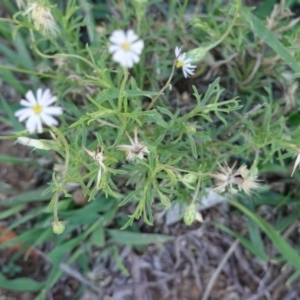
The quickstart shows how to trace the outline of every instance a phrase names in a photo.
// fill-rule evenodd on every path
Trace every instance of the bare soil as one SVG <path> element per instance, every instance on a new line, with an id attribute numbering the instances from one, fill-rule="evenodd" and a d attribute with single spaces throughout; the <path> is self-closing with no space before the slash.
<path id="1" fill-rule="evenodd" d="M 299 282 L 291 286 L 286 286 L 286 281 L 293 273 L 293 269 L 286 265 L 271 263 L 266 264 L 261 262 L 241 246 L 231 237 L 217 229 L 211 224 L 218 221 L 240 233 L 247 229 L 243 217 L 225 204 L 221 204 L 204 212 L 203 215 L 205 222 L 195 224 L 191 227 L 187 227 L 181 221 L 171 226 L 166 226 L 163 218 L 156 217 L 157 222 L 154 228 L 141 227 L 142 231 L 152 231 L 173 236 L 174 240 L 163 245 L 150 245 L 142 250 L 127 246 L 119 246 L 120 257 L 130 273 L 129 277 L 125 276 L 117 267 L 113 257 L 99 260 L 98 255 L 103 249 L 94 248 L 90 260 L 91 269 L 89 273 L 81 275 L 89 279 L 91 284 L 102 291 L 98 294 L 89 289 L 75 296 L 83 283 L 67 272 L 54 287 L 48 295 L 47 300 L 77 299 L 86 300 L 100 299 L 129 300 L 175 299 L 182 300 L 217 300 L 221 299 L 230 300 L 292 300 L 300 299 L 300 287 Z M 8 278 L 28 277 L 40 281 L 46 280 L 52 266 L 37 254 L 25 256 L 12 260 L 17 252 L 13 248 L 0 251 L 0 269 L 3 273 L 12 262 L 16 271 L 13 275 L 5 274 Z M 35 170 L 27 165 L 16 165 L 0 163 L 0 180 L 13 188 L 14 193 L 33 188 L 38 181 Z M 1 141 L 0 154 L 25 158 L 31 156 L 26 147 L 15 145 L 10 141 Z M 11 300 L 15 299 L 28 300 L 34 299 L 35 294 L 26 292 L 20 293 L 0 289 L 0 300 Z M 287 237 L 291 243 L 298 241 L 297 225 L 288 229 Z M 275 257 L 276 251 L 268 240 L 264 240 L 269 257 Z M 1 223 L 8 226 L 14 219 L 8 219 Z M 2 195 L 1 201 L 5 197 L 9 198 L 10 194 Z M 76 266 L 71 267 L 81 272 Z"/>

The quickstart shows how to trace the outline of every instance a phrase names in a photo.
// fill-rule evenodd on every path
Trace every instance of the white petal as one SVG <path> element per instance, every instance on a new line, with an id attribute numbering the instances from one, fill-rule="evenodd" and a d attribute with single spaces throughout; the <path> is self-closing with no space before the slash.
<path id="1" fill-rule="evenodd" d="M 127 42 L 131 43 L 130 44 L 134 42 L 138 39 L 138 36 L 134 33 L 135 32 L 131 29 L 127 31 L 126 38 Z"/>
<path id="2" fill-rule="evenodd" d="M 15 116 L 18 117 L 19 122 L 21 122 L 28 118 L 34 114 L 33 111 L 29 108 L 25 108 L 20 110 L 19 110 L 15 112 Z"/>
<path id="3" fill-rule="evenodd" d="M 25 96 L 28 101 L 33 104 L 36 104 L 37 103 L 34 95 L 32 91 L 31 90 L 27 92 Z"/>
<path id="4" fill-rule="evenodd" d="M 48 88 L 43 92 L 42 97 L 43 99 L 47 99 L 52 97 L 51 92 L 49 88 Z"/>
<path id="5" fill-rule="evenodd" d="M 57 106 L 53 106 L 49 107 L 45 107 L 43 111 L 43 113 L 44 113 L 51 115 L 61 115 L 63 112 L 62 108 Z"/>
<path id="6" fill-rule="evenodd" d="M 126 66 L 125 63 L 124 64 L 124 66 L 128 67 L 129 68 L 133 67 L 134 64 L 138 62 L 140 58 L 139 57 L 138 55 L 133 52 L 126 52 L 126 55 L 124 55 L 124 62 L 127 61 L 126 62 Z"/>
<path id="7" fill-rule="evenodd" d="M 122 30 L 116 30 L 116 32 L 115 30 L 109 38 L 109 41 L 114 44 L 121 44 L 126 41 L 126 37 L 124 31 Z"/>
<path id="8" fill-rule="evenodd" d="M 183 54 L 181 54 L 177 57 L 177 61 L 185 63 L 184 62 Z"/>
<path id="9" fill-rule="evenodd" d="M 140 59 L 140 56 L 134 53 L 131 53 L 130 58 L 131 56 L 131 60 L 135 63 L 138 63 Z"/>
<path id="10" fill-rule="evenodd" d="M 109 48 L 109 53 L 111 53 L 121 50 L 120 46 L 118 45 L 110 45 Z"/>
<path id="11" fill-rule="evenodd" d="M 37 100 L 38 105 L 39 104 L 43 104 L 43 91 L 40 87 L 37 91 L 37 95 L 36 93 L 37 97 L 36 98 Z"/>
<path id="12" fill-rule="evenodd" d="M 185 60 L 185 64 L 190 64 L 192 61 L 192 59 L 190 58 L 186 58 Z"/>
<path id="13" fill-rule="evenodd" d="M 124 67 L 132 68 L 134 64 L 134 62 L 132 58 L 132 55 L 130 53 L 126 54 L 122 59 L 122 62 L 119 63 Z"/>
<path id="14" fill-rule="evenodd" d="M 44 101 L 43 105 L 47 107 L 48 106 L 55 102 L 57 99 L 57 97 L 55 96 L 51 96 L 53 97 L 48 98 L 45 100 Z"/>
<path id="15" fill-rule="evenodd" d="M 38 133 L 42 133 L 43 131 L 42 123 L 41 120 L 40 116 L 37 116 L 37 129 Z"/>
<path id="16" fill-rule="evenodd" d="M 58 125 L 58 121 L 51 116 L 45 113 L 42 113 L 40 117 L 41 117 L 42 121 L 48 126 L 52 126 L 52 125 L 56 126 Z"/>
<path id="17" fill-rule="evenodd" d="M 52 97 L 50 90 L 51 89 L 46 89 L 42 94 L 41 100 L 40 104 L 46 105 L 47 102 L 48 104 L 49 99 L 53 98 Z"/>
<path id="18" fill-rule="evenodd" d="M 119 63 L 120 64 L 125 67 L 127 66 L 127 63 L 126 52 L 122 50 L 119 50 L 114 53 L 112 57 L 114 61 Z"/>
<path id="19" fill-rule="evenodd" d="M 183 69 L 187 74 L 192 75 L 194 74 L 194 68 L 184 67 Z"/>
<path id="20" fill-rule="evenodd" d="M 29 101 L 22 99 L 20 102 L 21 105 L 27 107 L 32 107 L 32 105 Z"/>
<path id="21" fill-rule="evenodd" d="M 187 72 L 186 72 L 185 68 L 182 69 L 184 77 L 187 78 L 189 77 Z"/>
<path id="22" fill-rule="evenodd" d="M 26 127 L 29 132 L 30 133 L 34 133 L 36 131 L 37 125 L 37 120 L 38 118 L 34 115 L 33 115 L 29 118 L 28 119 L 26 123 Z"/>
<path id="23" fill-rule="evenodd" d="M 138 54 L 142 54 L 141 53 L 144 47 L 144 42 L 141 40 L 139 40 L 137 41 L 131 45 L 131 47 L 132 51 Z"/>
<path id="24" fill-rule="evenodd" d="M 176 46 L 175 51 L 175 56 L 178 58 L 181 52 L 182 45 L 181 47 Z"/>
<path id="25" fill-rule="evenodd" d="M 186 68 L 194 69 L 197 67 L 195 65 L 191 65 L 190 63 L 186 64 L 185 65 Z"/>

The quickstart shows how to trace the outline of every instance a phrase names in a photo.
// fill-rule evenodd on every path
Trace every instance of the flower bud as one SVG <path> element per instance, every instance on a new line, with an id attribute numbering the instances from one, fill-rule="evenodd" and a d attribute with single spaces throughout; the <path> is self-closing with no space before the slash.
<path id="1" fill-rule="evenodd" d="M 53 222 L 53 231 L 54 233 L 60 235 L 58 234 L 62 234 L 65 230 L 65 224 L 64 226 L 63 222 L 59 221 L 57 222 Z"/>
<path id="2" fill-rule="evenodd" d="M 195 173 L 189 173 L 187 174 L 182 177 L 182 182 L 184 183 L 191 184 L 195 182 L 197 182 L 195 181 L 199 178 L 198 177 Z"/>
<path id="3" fill-rule="evenodd" d="M 201 59 L 203 59 L 206 54 L 207 54 L 208 50 L 208 48 L 203 47 L 200 47 L 196 48 L 187 52 L 187 58 L 190 58 L 192 60 L 191 63 L 194 64 L 198 63 Z"/>
<path id="4" fill-rule="evenodd" d="M 132 3 L 134 7 L 137 17 L 139 20 L 140 21 L 145 17 L 147 8 L 148 0 L 132 0 Z"/>
<path id="5" fill-rule="evenodd" d="M 197 129 L 196 128 L 196 124 L 194 123 L 187 123 L 185 126 L 186 132 L 190 134 L 192 134 L 196 133 Z"/>
<path id="6" fill-rule="evenodd" d="M 165 196 L 167 195 L 161 194 L 160 195 L 160 200 L 163 205 L 167 207 L 169 207 L 171 202 L 170 201 L 169 197 Z"/>
<path id="7" fill-rule="evenodd" d="M 49 150 L 40 140 L 24 137 L 18 137 L 17 140 L 17 142 L 23 145 L 33 147 L 38 149 Z"/>
<path id="8" fill-rule="evenodd" d="M 186 209 L 184 215 L 184 223 L 188 226 L 193 225 L 191 224 L 195 221 L 196 215 L 196 207 L 194 203 L 190 204 Z"/>
<path id="9" fill-rule="evenodd" d="M 23 145 L 35 148 L 35 149 L 48 150 L 57 150 L 58 147 L 57 146 L 53 141 L 49 140 L 41 140 L 24 137 L 18 137 L 17 140 L 17 142 Z"/>

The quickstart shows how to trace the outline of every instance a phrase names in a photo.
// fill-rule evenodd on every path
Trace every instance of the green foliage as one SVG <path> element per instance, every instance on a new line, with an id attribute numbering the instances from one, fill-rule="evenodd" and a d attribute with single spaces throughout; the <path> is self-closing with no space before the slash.
<path id="1" fill-rule="evenodd" d="M 22 279 L 16 282 L 0 277 L 0 286 L 14 284 L 29 291 L 44 289 L 37 298 L 41 300 L 62 274 L 60 262 L 69 252 L 68 263 L 87 257 L 87 251 L 79 245 L 106 247 L 108 239 L 113 244 L 105 250 L 113 256 L 124 274 L 129 274 L 119 258 L 117 244 L 136 246 L 169 241 L 169 236 L 136 232 L 135 221 L 141 218 L 147 225 L 154 225 L 153 208 L 164 209 L 177 202 L 189 205 L 183 221 L 190 226 L 196 218 L 196 203 L 214 184 L 209 175 L 216 174 L 217 165 L 248 164 L 249 173 L 247 178 L 239 173 L 225 188 L 241 179 L 254 182 L 258 173 L 280 174 L 288 182 L 292 162 L 300 151 L 298 95 L 296 78 L 300 73 L 298 45 L 295 41 L 300 32 L 298 22 L 288 20 L 283 10 L 273 11 L 272 18 L 266 21 L 265 17 L 271 15 L 275 1 L 267 1 L 256 10 L 245 7 L 237 0 L 225 6 L 219 1 L 206 1 L 201 17 L 190 13 L 196 8 L 188 1 L 171 1 L 166 5 L 158 1 L 132 1 L 125 6 L 123 1 L 115 1 L 112 5 L 122 18 L 117 18 L 106 5 L 74 0 L 66 1 L 66 6 L 58 0 L 56 6 L 47 1 L 37 0 L 32 2 L 43 6 L 53 18 L 53 31 L 37 26 L 40 20 L 30 11 L 19 10 L 9 1 L 5 0 L 4 5 L 11 18 L 0 18 L 0 38 L 7 42 L 0 44 L 0 54 L 6 59 L 0 63 L 1 80 L 17 94 L 13 100 L 0 90 L 0 121 L 13 130 L 1 139 L 15 139 L 29 135 L 13 114 L 20 108 L 15 99 L 21 99 L 28 90 L 49 87 L 64 111 L 58 127 L 44 128 L 43 136 L 34 135 L 49 151 L 38 149 L 25 160 L 1 154 L 0 161 L 13 164 L 28 163 L 38 166 L 37 156 L 49 159 L 57 167 L 50 170 L 52 178 L 49 184 L 13 197 L 11 201 L 3 204 L 6 209 L 0 213 L 0 219 L 4 220 L 18 213 L 24 215 L 7 227 L 6 231 L 13 230 L 29 222 L 34 222 L 34 228 L 21 232 L 15 239 L 0 245 L 0 249 L 20 243 L 27 247 L 36 247 L 51 240 L 56 246 L 47 256 L 53 266 L 47 282 L 40 284 Z M 294 203 L 298 188 L 288 196 L 267 192 L 271 196 L 259 198 L 259 188 L 251 196 L 252 206 L 244 192 L 246 188 L 240 183 L 239 189 L 229 203 L 247 217 L 248 235 L 235 232 L 221 224 L 216 225 L 234 237 L 264 263 L 269 259 L 265 250 L 261 230 L 268 236 L 280 253 L 282 260 L 291 264 L 300 272 L 299 254 L 280 236 L 299 216 L 299 207 Z M 114 30 L 132 28 L 146 44 L 139 61 L 131 70 L 115 64 L 109 51 L 109 36 Z M 184 79 L 176 67 L 175 47 L 180 45 L 197 68 L 192 79 Z M 260 217 L 258 208 L 263 205 L 277 205 L 279 210 L 276 224 L 269 224 Z M 70 183 L 81 189 L 89 203 L 80 208 L 74 204 L 69 187 Z M 144 150 L 138 154 L 133 151 L 129 154 L 124 150 L 132 141 Z M 289 216 L 282 214 L 280 208 L 295 205 L 295 212 Z M 147 14 L 150 7 L 162 17 Z M 34 210 L 26 211 L 27 203 L 34 205 Z M 295 280 L 300 273 L 295 273 L 290 281 Z M 106 228 L 113 223 L 118 229 Z M 86 28 L 85 41 L 81 30 Z M 132 213 L 125 217 L 124 210 Z M 300 177 L 296 170 L 295 181 Z M 76 231 L 76 237 L 68 238 Z M 245 201 L 246 206 L 237 201 Z M 54 235 L 52 229 L 60 235 Z"/>

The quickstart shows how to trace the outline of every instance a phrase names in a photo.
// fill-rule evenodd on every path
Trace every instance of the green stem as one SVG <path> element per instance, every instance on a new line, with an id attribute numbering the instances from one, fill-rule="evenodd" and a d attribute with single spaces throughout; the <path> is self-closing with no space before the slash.
<path id="1" fill-rule="evenodd" d="M 194 195 L 193 196 L 192 202 L 191 204 L 195 203 L 195 202 L 198 198 L 199 190 L 200 188 L 201 178 L 199 178 L 197 184 Z"/>
<path id="2" fill-rule="evenodd" d="M 93 68 L 95 68 L 95 67 L 91 62 L 84 58 L 78 55 L 72 54 L 59 53 L 54 55 L 48 55 L 41 52 L 35 44 L 34 43 L 33 48 L 36 52 L 36 53 L 42 57 L 47 58 L 53 59 L 61 57 L 64 58 L 64 57 L 69 58 L 76 58 L 84 62 Z M 35 42 L 35 38 L 32 30 L 30 28 L 30 31 L 33 42 Z"/>
<path id="3" fill-rule="evenodd" d="M 70 151 L 68 143 L 64 136 L 57 128 L 53 127 L 50 128 L 57 134 L 57 135 L 60 140 L 63 144 L 65 149 L 65 162 L 63 174 L 63 181 L 56 191 L 56 192 L 51 201 L 50 204 L 50 206 L 52 202 L 54 206 L 53 208 L 54 222 L 57 223 L 59 222 L 58 215 L 58 201 L 60 193 L 61 192 L 63 191 L 65 186 L 67 182 L 67 178 L 66 178 L 68 170 L 70 155 Z"/>
<path id="4" fill-rule="evenodd" d="M 177 60 L 176 58 L 173 64 L 172 69 L 170 76 L 168 80 L 161 90 L 159 91 L 158 95 L 154 98 L 152 100 L 146 109 L 146 110 L 150 110 L 153 106 L 157 100 L 161 95 L 169 86 L 174 74 L 175 67 L 176 65 Z"/>
<path id="5" fill-rule="evenodd" d="M 14 20 L 9 18 L 0 18 L 0 23 L 1 21 L 5 22 L 16 23 L 14 24 L 18 23 Z"/>
<path id="6" fill-rule="evenodd" d="M 58 77 L 54 75 L 32 71 L 18 68 L 4 65 L 0 64 L 0 69 L 5 69 L 17 72 L 29 74 L 42 76 L 44 77 L 56 79 L 64 79 L 66 78 Z"/>
<path id="7" fill-rule="evenodd" d="M 241 2 L 238 0 L 237 7 L 233 20 L 230 24 L 227 30 L 222 36 L 219 40 L 212 44 L 208 46 L 207 51 L 208 51 L 215 47 L 219 44 L 228 36 L 232 29 L 235 24 L 236 20 L 238 17 L 240 13 L 241 6 Z"/>
<path id="8" fill-rule="evenodd" d="M 118 102 L 118 110 L 120 113 L 122 109 L 122 105 L 124 94 L 125 86 L 128 79 L 129 73 L 127 68 L 124 68 L 124 75 L 121 85 L 119 93 Z"/>
<path id="9" fill-rule="evenodd" d="M 53 201 L 54 205 L 53 210 L 54 222 L 57 224 L 59 222 L 58 213 L 58 203 L 59 195 L 60 191 L 57 191 L 53 197 L 53 200 L 51 202 Z"/>

